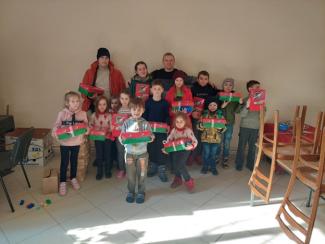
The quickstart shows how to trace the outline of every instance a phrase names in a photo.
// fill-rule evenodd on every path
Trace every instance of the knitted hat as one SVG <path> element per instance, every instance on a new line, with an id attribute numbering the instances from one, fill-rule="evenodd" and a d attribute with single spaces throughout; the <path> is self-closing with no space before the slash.
<path id="1" fill-rule="evenodd" d="M 232 78 L 226 78 L 223 80 L 222 87 L 223 88 L 226 82 L 230 83 L 234 89 L 234 84 L 235 80 Z"/>
<path id="2" fill-rule="evenodd" d="M 208 109 L 209 104 L 214 103 L 216 103 L 219 109 L 220 105 L 220 102 L 218 98 L 214 96 L 215 97 L 208 97 L 205 101 L 205 109 Z"/>
<path id="3" fill-rule="evenodd" d="M 99 48 L 97 54 L 97 59 L 98 59 L 103 56 L 107 56 L 110 60 L 110 53 L 108 49 L 104 48 Z"/>

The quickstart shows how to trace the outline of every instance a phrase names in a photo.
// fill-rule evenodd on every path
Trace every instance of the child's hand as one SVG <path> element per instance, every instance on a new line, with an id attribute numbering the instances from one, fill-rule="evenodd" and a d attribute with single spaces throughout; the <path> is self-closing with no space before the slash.
<path id="1" fill-rule="evenodd" d="M 199 119 L 201 115 L 202 114 L 198 111 L 193 111 L 192 113 L 192 117 L 195 119 Z"/>
<path id="2" fill-rule="evenodd" d="M 161 150 L 163 152 L 161 153 L 168 154 L 163 147 Z"/>
<path id="3" fill-rule="evenodd" d="M 150 143 L 154 141 L 155 137 L 153 136 L 152 136 L 150 141 L 148 142 Z"/>
<path id="4" fill-rule="evenodd" d="M 221 108 L 225 108 L 230 102 L 229 100 L 228 102 L 224 101 L 221 107 Z"/>
<path id="5" fill-rule="evenodd" d="M 250 106 L 250 99 L 248 99 L 246 103 L 246 107 L 249 108 Z"/>
<path id="6" fill-rule="evenodd" d="M 240 98 L 239 103 L 242 104 L 243 104 L 243 98 Z"/>
<path id="7" fill-rule="evenodd" d="M 89 135 L 90 131 L 90 129 L 88 127 L 87 130 L 85 134 L 85 135 Z"/>
<path id="8" fill-rule="evenodd" d="M 189 150 L 188 151 L 193 149 L 195 147 L 193 145 L 189 145 L 185 147 L 185 150 Z"/>

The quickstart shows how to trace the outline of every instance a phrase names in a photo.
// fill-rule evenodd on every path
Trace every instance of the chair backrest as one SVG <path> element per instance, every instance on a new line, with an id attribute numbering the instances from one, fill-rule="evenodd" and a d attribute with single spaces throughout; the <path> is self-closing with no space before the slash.
<path id="1" fill-rule="evenodd" d="M 301 105 L 297 105 L 296 108 L 294 115 L 293 122 L 293 135 L 295 136 L 296 129 L 295 131 L 296 118 L 301 118 L 301 125 L 302 125 L 301 129 L 303 129 L 303 126 L 305 122 L 306 114 L 307 110 L 307 106 L 305 105 L 299 106 Z"/>
<path id="2" fill-rule="evenodd" d="M 10 160 L 11 164 L 11 168 L 15 167 L 18 163 L 23 162 L 27 157 L 29 147 L 32 139 L 34 128 L 31 128 L 26 131 L 20 136 L 17 139 L 15 143 L 14 147 L 12 151 Z"/>
<path id="3" fill-rule="evenodd" d="M 292 173 L 293 175 L 296 171 L 298 166 L 300 154 L 301 144 L 302 127 L 302 118 L 298 117 L 295 120 L 295 132 L 296 136 L 295 143 L 295 149 L 293 161 L 292 168 Z"/>

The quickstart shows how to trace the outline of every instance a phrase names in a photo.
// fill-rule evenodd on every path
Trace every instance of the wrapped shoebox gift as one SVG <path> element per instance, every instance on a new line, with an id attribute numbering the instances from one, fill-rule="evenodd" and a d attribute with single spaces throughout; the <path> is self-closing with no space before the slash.
<path id="1" fill-rule="evenodd" d="M 194 105 L 194 109 L 195 111 L 199 111 L 200 112 L 204 110 L 204 105 L 205 99 L 197 97 L 194 97 L 193 99 Z"/>
<path id="2" fill-rule="evenodd" d="M 29 145 L 27 160 L 23 163 L 27 165 L 33 165 L 44 166 L 53 155 L 54 155 L 53 150 L 53 142 L 51 133 L 51 129 L 45 128 L 35 128 L 33 134 L 30 146 Z M 5 134 L 5 149 L 9 151 L 13 149 L 15 143 L 18 137 L 28 130 L 30 128 L 17 128 L 13 131 Z"/>
<path id="3" fill-rule="evenodd" d="M 260 108 L 265 106 L 266 92 L 264 89 L 260 89 L 259 88 L 255 89 L 250 89 L 249 94 L 250 103 L 249 108 L 250 111 L 260 111 Z"/>
<path id="4" fill-rule="evenodd" d="M 237 92 L 219 92 L 218 95 L 219 95 L 219 99 L 220 101 L 231 102 L 239 102 L 241 97 L 241 93 Z"/>
<path id="5" fill-rule="evenodd" d="M 164 149 L 167 153 L 179 151 L 183 151 L 186 150 L 186 146 L 191 145 L 192 143 L 192 141 L 190 139 L 186 138 L 184 139 L 179 139 L 171 141 L 164 143 Z"/>
<path id="6" fill-rule="evenodd" d="M 153 122 L 149 122 L 152 132 L 157 133 L 168 133 L 169 129 L 169 125 L 167 123 Z"/>
<path id="7" fill-rule="evenodd" d="M 143 131 L 139 132 L 127 132 L 121 133 L 121 137 L 123 145 L 124 144 L 133 144 L 146 142 L 150 142 L 152 139 L 152 135 L 151 131 Z"/>
<path id="8" fill-rule="evenodd" d="M 203 128 L 218 128 L 222 129 L 226 127 L 226 120 L 223 118 L 201 118 L 201 121 Z"/>
<path id="9" fill-rule="evenodd" d="M 192 112 L 193 110 L 194 103 L 191 101 L 173 101 L 172 104 L 172 111 L 175 112 L 183 112 L 188 114 Z"/>
<path id="10" fill-rule="evenodd" d="M 80 93 L 85 95 L 91 97 L 95 94 L 100 95 L 104 93 L 104 90 L 101 88 L 97 87 L 82 83 L 80 83 L 79 88 L 79 90 L 78 90 Z"/>
<path id="11" fill-rule="evenodd" d="M 87 125 L 83 123 L 79 123 L 81 124 L 77 124 L 70 126 L 58 128 L 56 131 L 56 135 L 57 135 L 59 140 L 64 140 L 81 135 L 85 134 L 87 131 Z"/>
<path id="12" fill-rule="evenodd" d="M 150 88 L 149 84 L 146 84 L 136 83 L 135 96 L 144 99 L 142 100 L 147 100 L 149 96 L 150 92 Z"/>
<path id="13" fill-rule="evenodd" d="M 58 187 L 59 181 L 58 176 L 58 172 L 56 169 L 50 168 L 52 169 L 45 169 L 43 174 L 42 183 L 42 190 L 43 194 L 47 194 L 56 193 L 58 192 Z"/>
<path id="14" fill-rule="evenodd" d="M 89 134 L 88 138 L 90 139 L 88 140 L 99 141 L 105 141 L 106 137 L 106 132 L 107 134 L 106 130 L 101 130 L 93 128 L 91 128 Z"/>
<path id="15" fill-rule="evenodd" d="M 112 136 L 117 137 L 120 135 L 121 131 L 121 126 L 123 125 L 124 121 L 130 117 L 130 115 L 126 114 L 113 114 L 112 117 L 112 128 L 113 126 L 112 132 Z"/>

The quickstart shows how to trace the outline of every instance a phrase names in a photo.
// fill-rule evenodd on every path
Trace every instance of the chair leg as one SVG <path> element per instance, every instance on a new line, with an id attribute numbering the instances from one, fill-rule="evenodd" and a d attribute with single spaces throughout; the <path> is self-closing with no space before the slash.
<path id="1" fill-rule="evenodd" d="M 23 165 L 23 163 L 20 163 L 23 173 L 27 182 L 29 188 L 31 188 L 31 186 L 27 175 L 25 169 Z"/>
<path id="2" fill-rule="evenodd" d="M 0 180 L 5 193 L 7 199 L 10 206 L 12 212 L 15 212 L 14 208 L 12 203 L 8 192 L 4 182 L 3 179 L 2 175 L 1 177 L 0 175 Z"/>
<path id="3" fill-rule="evenodd" d="M 310 241 L 314 225 L 317 213 L 319 203 L 320 193 L 320 189 L 316 190 L 318 191 L 315 191 L 312 204 L 312 209 L 310 217 L 310 220 L 308 224 L 306 237 L 305 242 L 306 243 L 310 243 Z"/>
<path id="4" fill-rule="evenodd" d="M 311 188 L 308 195 L 307 203 L 306 201 L 306 207 L 309 207 L 307 208 L 311 207 L 311 203 L 310 205 L 313 191 Z"/>

